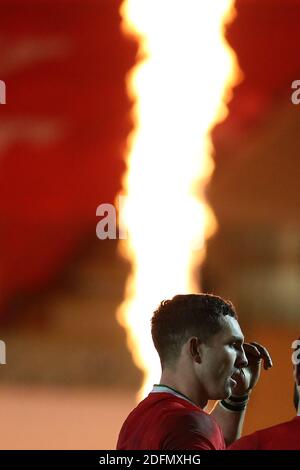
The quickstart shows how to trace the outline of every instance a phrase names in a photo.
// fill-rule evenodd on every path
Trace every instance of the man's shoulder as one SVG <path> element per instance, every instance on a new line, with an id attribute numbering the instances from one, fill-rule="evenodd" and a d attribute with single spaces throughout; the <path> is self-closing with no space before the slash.
<path id="1" fill-rule="evenodd" d="M 175 421 L 181 425 L 186 424 L 191 429 L 196 429 L 203 432 L 214 431 L 220 428 L 215 419 L 203 409 L 189 401 L 183 398 L 166 393 L 151 393 L 147 398 L 140 403 L 140 408 L 151 408 L 155 406 L 162 412 L 162 416 L 161 420 L 165 425 L 169 424 L 172 425 Z"/>
<path id="2" fill-rule="evenodd" d="M 204 411 L 200 409 L 197 410 L 185 408 L 177 408 L 179 409 L 174 409 L 164 415 L 161 423 L 164 430 L 168 437 L 168 441 L 176 442 L 177 443 L 181 442 L 181 448 L 187 448 L 184 443 L 185 441 L 187 446 L 190 445 L 194 448 L 220 449 L 225 447 L 223 435 L 221 429 L 213 417 L 212 417 Z M 167 447 L 170 448 L 169 444 Z"/>

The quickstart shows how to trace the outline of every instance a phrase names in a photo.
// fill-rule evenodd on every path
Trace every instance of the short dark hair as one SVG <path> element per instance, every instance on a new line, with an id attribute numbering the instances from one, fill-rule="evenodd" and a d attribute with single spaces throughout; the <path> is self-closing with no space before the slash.
<path id="1" fill-rule="evenodd" d="M 201 341 L 206 342 L 212 336 L 216 334 L 222 329 L 224 316 L 228 315 L 237 319 L 237 315 L 234 307 L 232 303 L 212 294 L 188 294 L 186 295 L 177 295 L 170 300 L 164 300 L 154 313 L 151 322 L 151 332 L 154 345 L 159 355 L 162 366 L 174 364 L 179 355 L 183 344 L 192 336 L 197 336 Z"/>

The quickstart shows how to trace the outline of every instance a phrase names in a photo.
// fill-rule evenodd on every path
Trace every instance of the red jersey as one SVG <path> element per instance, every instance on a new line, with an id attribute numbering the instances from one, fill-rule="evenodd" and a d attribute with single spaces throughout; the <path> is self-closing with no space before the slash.
<path id="1" fill-rule="evenodd" d="M 125 421 L 120 432 L 117 445 L 117 450 L 225 450 L 225 444 L 222 431 L 215 419 L 182 395 L 165 386 L 155 386 L 153 390 L 129 415 Z"/>
<path id="2" fill-rule="evenodd" d="M 300 450 L 300 416 L 296 416 L 293 420 L 268 428 L 256 432 L 250 435 L 244 437 L 234 442 L 229 448 L 229 450 Z"/>

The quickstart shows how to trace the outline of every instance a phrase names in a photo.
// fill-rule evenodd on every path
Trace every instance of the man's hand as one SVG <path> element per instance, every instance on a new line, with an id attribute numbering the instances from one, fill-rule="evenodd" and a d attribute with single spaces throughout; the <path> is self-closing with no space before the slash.
<path id="1" fill-rule="evenodd" d="M 234 387 L 232 395 L 235 396 L 241 396 L 249 393 L 259 380 L 261 369 L 262 361 L 265 371 L 273 366 L 272 360 L 269 353 L 266 348 L 257 343 L 253 342 L 251 343 L 244 343 L 243 347 L 248 361 L 248 365 L 241 369 L 240 373 L 234 375 L 233 378 L 237 381 L 237 385 Z"/>
<path id="2" fill-rule="evenodd" d="M 241 397 L 249 394 L 251 390 L 256 384 L 259 378 L 262 364 L 266 370 L 272 367 L 272 360 L 267 350 L 262 346 L 257 343 L 244 343 L 243 347 L 248 361 L 248 365 L 241 369 L 240 373 L 235 374 L 233 378 L 237 381 L 237 385 L 232 390 L 232 394 L 231 398 L 236 397 Z M 239 409 L 235 412 L 229 411 L 221 402 L 213 409 L 212 414 L 219 423 L 222 428 L 223 434 L 227 445 L 231 444 L 234 440 L 238 439 L 241 435 L 246 408 Z M 244 401 L 230 402 L 237 406 L 241 406 L 241 403 L 247 404 L 247 396 Z M 228 400 L 230 401 L 230 396 Z"/>

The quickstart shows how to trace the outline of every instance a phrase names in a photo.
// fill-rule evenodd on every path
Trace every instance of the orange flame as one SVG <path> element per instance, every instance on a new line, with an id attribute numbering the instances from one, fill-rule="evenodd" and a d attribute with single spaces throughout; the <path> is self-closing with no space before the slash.
<path id="1" fill-rule="evenodd" d="M 143 59 L 132 70 L 127 81 L 128 92 L 135 102 L 133 113 L 135 121 L 135 129 L 129 138 L 127 161 L 128 169 L 123 182 L 123 192 L 126 196 L 124 207 L 124 220 L 129 236 L 128 240 L 119 242 L 121 253 L 132 262 L 132 272 L 126 285 L 126 298 L 117 312 L 118 321 L 126 328 L 128 343 L 135 363 L 144 373 L 144 382 L 138 398 L 144 396 L 154 382 L 158 383 L 160 375 L 160 364 L 152 343 L 150 332 L 150 317 L 160 301 L 180 293 L 194 292 L 200 290 L 194 275 L 194 269 L 200 265 L 205 255 L 205 240 L 215 232 L 217 225 L 213 214 L 205 200 L 204 191 L 213 171 L 212 146 L 209 133 L 214 124 L 226 116 L 225 91 L 237 76 L 237 66 L 233 53 L 223 39 L 222 30 L 225 19 L 233 16 L 232 0 L 205 2 L 197 0 L 126 0 L 121 7 L 122 27 L 126 34 L 138 34 L 140 42 L 140 55 Z"/>

